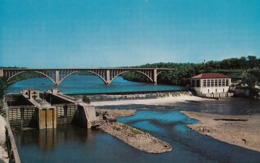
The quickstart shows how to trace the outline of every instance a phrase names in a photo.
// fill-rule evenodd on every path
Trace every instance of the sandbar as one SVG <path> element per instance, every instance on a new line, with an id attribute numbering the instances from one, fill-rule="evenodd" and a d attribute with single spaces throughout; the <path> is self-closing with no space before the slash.
<path id="1" fill-rule="evenodd" d="M 127 125 L 121 123 L 115 122 L 109 122 L 100 126 L 101 129 L 106 132 L 121 140 L 127 144 L 139 150 L 149 153 L 161 153 L 168 152 L 172 150 L 172 148 L 169 144 L 154 137 L 148 133 L 142 131 Z"/>
<path id="2" fill-rule="evenodd" d="M 195 119 L 199 120 L 199 122 L 195 124 L 189 124 L 188 127 L 195 131 L 213 138 L 220 141 L 235 145 L 252 150 L 260 152 L 260 114 L 252 115 L 225 115 L 213 114 L 197 112 L 185 111 L 180 111 L 189 117 Z"/>

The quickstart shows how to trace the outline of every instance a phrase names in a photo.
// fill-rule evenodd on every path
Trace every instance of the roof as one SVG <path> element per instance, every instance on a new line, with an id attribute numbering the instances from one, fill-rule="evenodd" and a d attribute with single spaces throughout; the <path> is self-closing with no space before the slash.
<path id="1" fill-rule="evenodd" d="M 208 79 L 223 78 L 231 78 L 227 76 L 219 73 L 203 73 L 192 77 L 192 79 Z"/>

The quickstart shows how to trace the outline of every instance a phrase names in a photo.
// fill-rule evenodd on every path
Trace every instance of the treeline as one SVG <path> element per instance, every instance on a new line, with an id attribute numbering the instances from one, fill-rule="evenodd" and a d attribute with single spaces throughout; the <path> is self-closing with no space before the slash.
<path id="1" fill-rule="evenodd" d="M 247 84 L 251 86 L 257 83 L 260 79 L 260 59 L 255 56 L 247 56 L 249 57 L 233 58 L 227 59 L 220 61 L 210 61 L 197 64 L 193 63 L 159 63 L 149 64 L 138 66 L 140 68 L 149 68 L 147 67 L 156 68 L 173 68 L 173 71 L 164 72 L 159 75 L 157 80 L 159 84 L 166 84 L 186 86 L 190 83 L 190 78 L 195 75 L 202 73 L 210 73 L 212 72 L 217 73 L 221 73 L 229 76 L 233 79 L 238 79 Z M 129 72 L 121 75 L 127 80 L 141 82 L 150 82 L 148 78 L 138 73 L 134 72 Z"/>
<path id="2" fill-rule="evenodd" d="M 8 83 L 11 84 L 9 83 L 14 83 L 21 80 L 25 80 L 31 78 L 33 78 L 44 77 L 44 76 L 38 73 L 34 72 L 27 72 L 23 73 L 12 78 L 11 79 Z"/>
<path id="3" fill-rule="evenodd" d="M 1 100 L 4 94 L 4 90 L 7 86 L 7 79 L 4 77 L 0 77 L 0 100 Z"/>
<path id="4" fill-rule="evenodd" d="M 0 100 L 1 100 L 4 94 L 4 90 L 9 84 L 14 83 L 21 80 L 25 80 L 31 78 L 43 77 L 43 75 L 33 72 L 27 72 L 23 73 L 14 77 L 9 81 L 8 82 L 6 77 L 0 77 Z M 6 68 L 18 68 L 16 67 L 3 67 Z M 3 68 L 2 66 L 1 68 Z"/>

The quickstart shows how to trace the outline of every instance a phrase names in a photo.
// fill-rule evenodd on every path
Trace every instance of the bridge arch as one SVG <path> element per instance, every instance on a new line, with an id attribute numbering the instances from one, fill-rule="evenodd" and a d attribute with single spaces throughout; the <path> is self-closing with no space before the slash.
<path id="1" fill-rule="evenodd" d="M 21 74 L 28 72 L 29 71 L 22 71 L 18 72 L 11 76 L 7 79 L 7 82 L 10 82 L 11 79 Z M 40 74 L 51 80 L 51 82 L 55 84 L 55 81 L 49 76 L 39 71 L 31 71 L 39 74 Z"/>
<path id="2" fill-rule="evenodd" d="M 88 72 L 97 76 L 106 84 L 107 84 L 106 80 L 100 75 L 92 71 L 88 70 L 83 70 L 81 71 L 74 71 L 68 74 L 61 79 L 58 84 L 60 84 L 67 78 L 73 74 L 80 72 Z"/>
<path id="3" fill-rule="evenodd" d="M 114 76 L 111 80 L 110 83 L 114 82 L 112 81 L 114 80 L 119 76 L 125 73 L 130 72 L 136 72 L 145 76 L 152 82 L 153 82 L 153 79 L 149 76 L 143 72 L 142 71 L 134 70 L 127 70 L 123 71 Z"/>
<path id="4" fill-rule="evenodd" d="M 60 80 L 58 84 L 57 82 L 58 86 L 60 84 L 67 78 L 73 74 L 80 72 L 87 72 L 95 75 L 99 77 L 104 83 L 105 84 L 111 84 L 114 80 L 115 79 L 122 74 L 129 72 L 136 72 L 143 75 L 149 79 L 149 81 L 153 82 L 153 80 L 150 76 L 143 72 L 138 70 L 126 70 L 115 74 L 117 75 L 113 76 L 112 77 L 110 81 L 106 81 L 106 79 L 99 74 L 93 71 L 89 70 L 78 70 L 80 71 L 75 71 L 71 72 L 65 76 L 61 79 Z M 158 74 L 161 73 L 160 71 Z"/>

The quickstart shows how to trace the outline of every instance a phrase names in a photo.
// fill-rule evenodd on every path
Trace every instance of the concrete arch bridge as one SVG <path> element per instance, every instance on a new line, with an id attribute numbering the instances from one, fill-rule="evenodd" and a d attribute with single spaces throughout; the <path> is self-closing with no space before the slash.
<path id="1" fill-rule="evenodd" d="M 60 85 L 66 78 L 75 73 L 82 72 L 88 72 L 92 74 L 96 75 L 107 85 L 111 84 L 112 81 L 117 77 L 122 74 L 130 71 L 139 73 L 147 77 L 152 83 L 157 84 L 157 76 L 161 73 L 165 71 L 170 71 L 174 69 L 164 68 L 59 68 L 61 69 L 55 68 L 54 69 L 48 68 L 35 69 L 23 68 L 7 68 L 5 69 L 0 69 L 0 77 L 6 77 L 8 82 L 9 81 L 16 76 L 23 73 L 28 72 L 34 72 L 42 75 L 46 77 L 52 81 L 55 85 Z"/>

